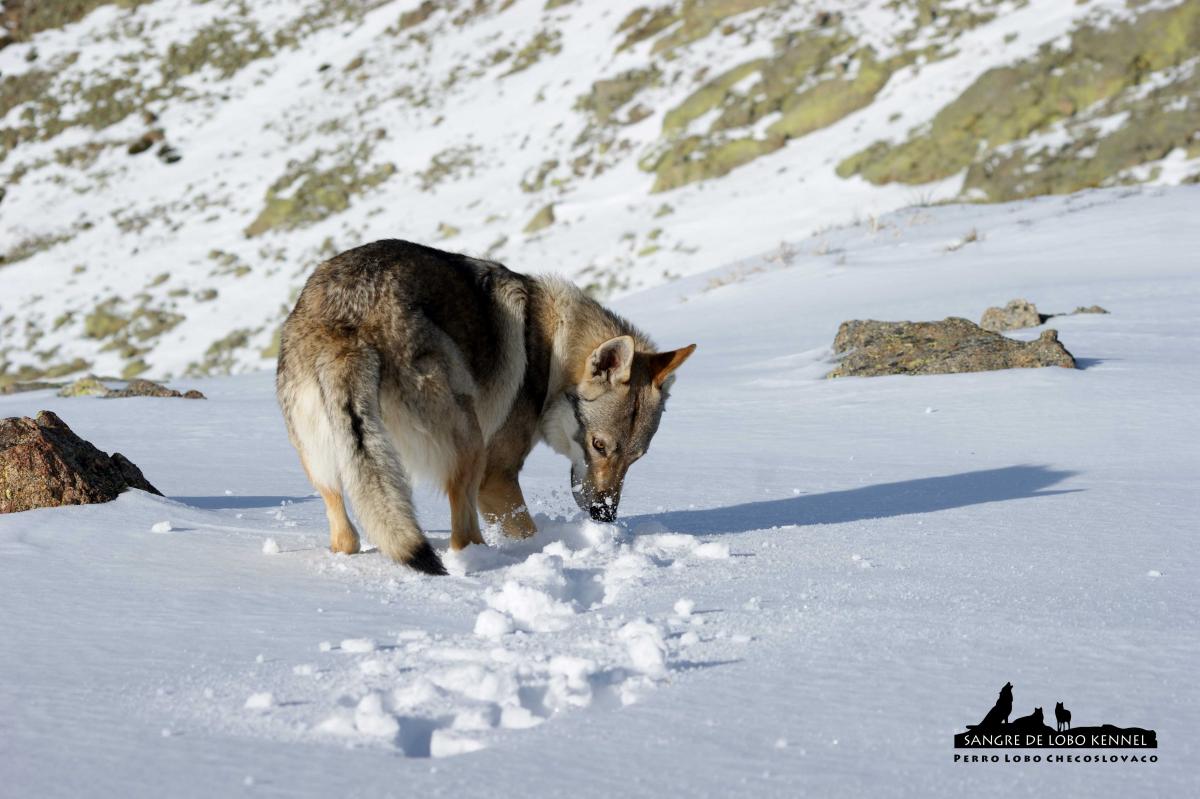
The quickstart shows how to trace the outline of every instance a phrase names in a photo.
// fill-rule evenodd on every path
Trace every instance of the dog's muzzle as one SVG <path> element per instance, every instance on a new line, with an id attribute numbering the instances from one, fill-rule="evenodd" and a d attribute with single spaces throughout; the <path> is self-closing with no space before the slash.
<path id="1" fill-rule="evenodd" d="M 605 494 L 596 494 L 583 478 L 579 478 L 572 467 L 571 476 L 572 494 L 580 510 L 587 512 L 592 520 L 597 522 L 612 523 L 617 517 L 617 507 L 620 499 L 619 495 Z"/>
<path id="2" fill-rule="evenodd" d="M 615 521 L 617 514 L 616 509 L 610 505 L 600 502 L 592 502 L 588 509 L 590 516 L 593 521 L 602 522 L 606 523 Z"/>

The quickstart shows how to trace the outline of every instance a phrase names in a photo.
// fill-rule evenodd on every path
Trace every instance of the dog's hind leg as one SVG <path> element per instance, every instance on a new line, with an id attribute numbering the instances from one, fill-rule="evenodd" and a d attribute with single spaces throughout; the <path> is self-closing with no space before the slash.
<path id="1" fill-rule="evenodd" d="M 445 568 L 420 529 L 411 502 L 411 488 L 397 452 L 383 421 L 380 405 L 380 355 L 373 349 L 346 349 L 323 362 L 318 372 L 321 396 L 330 428 L 337 471 L 369 538 L 385 556 L 428 574 L 445 574 Z"/>
<path id="2" fill-rule="evenodd" d="M 480 531 L 477 507 L 480 485 L 483 478 L 486 454 L 481 433 L 470 399 L 464 397 L 459 400 L 464 412 L 457 425 L 455 447 L 456 460 L 444 487 L 449 499 L 451 514 L 451 548 L 457 551 L 471 544 L 485 544 Z"/>
<path id="3" fill-rule="evenodd" d="M 327 517 L 330 527 L 330 549 L 334 552 L 346 554 L 357 554 L 360 550 L 360 539 L 357 531 L 353 526 L 347 515 L 342 493 L 318 486 L 318 490 L 325 504 Z"/>
<path id="4" fill-rule="evenodd" d="M 316 383 L 299 382 L 289 396 L 288 421 L 293 441 L 306 474 L 323 499 L 330 531 L 330 547 L 333 552 L 356 555 L 360 550 L 360 539 L 346 512 L 341 482 L 333 450 L 333 435 L 320 398 L 320 390 Z"/>

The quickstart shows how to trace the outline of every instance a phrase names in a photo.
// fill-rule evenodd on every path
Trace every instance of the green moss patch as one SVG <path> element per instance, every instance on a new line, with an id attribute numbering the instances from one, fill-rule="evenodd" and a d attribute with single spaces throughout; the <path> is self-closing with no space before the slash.
<path id="1" fill-rule="evenodd" d="M 320 150 L 309 159 L 292 161 L 283 175 L 267 189 L 265 207 L 244 231 L 246 236 L 255 237 L 273 230 L 289 230 L 313 224 L 347 209 L 353 197 L 380 185 L 395 173 L 395 166 L 390 163 L 370 165 L 371 148 L 364 143 L 347 155 L 334 159 L 325 168 L 318 165 L 328 161 Z"/>
<path id="2" fill-rule="evenodd" d="M 840 163 L 837 173 L 844 177 L 857 174 L 876 184 L 895 183 L 919 184 L 941 180 L 968 169 L 968 188 L 981 191 L 990 199 L 1004 199 L 1059 187 L 1091 185 L 1133 164 L 1160 158 L 1164 147 L 1186 144 L 1186 124 L 1169 113 L 1151 114 L 1153 131 L 1129 131 L 1104 146 L 1104 164 L 1079 164 L 1049 173 L 1042 182 L 1016 180 L 1017 167 L 1004 147 L 1085 114 L 1121 112 L 1123 104 L 1122 95 L 1141 84 L 1149 74 L 1177 66 L 1200 51 L 1200 4 L 1184 3 L 1171 8 L 1145 12 L 1131 20 L 1112 20 L 1102 27 L 1087 23 L 1074 31 L 1068 48 L 1042 47 L 1035 57 L 1014 65 L 989 70 L 935 116 L 930 124 L 901 144 L 876 143 Z M 1147 114 L 1145 107 L 1128 107 L 1132 118 Z M 1066 173 L 1080 170 L 1077 180 Z"/>
<path id="3" fill-rule="evenodd" d="M 736 65 L 708 81 L 664 116 L 662 141 L 639 165 L 656 175 L 653 192 L 667 191 L 694 182 L 718 177 L 784 146 L 787 141 L 833 124 L 871 103 L 895 70 L 912 59 L 911 55 L 898 55 L 882 63 L 870 47 L 855 49 L 856 41 L 838 27 L 810 29 L 779 38 L 773 56 Z M 775 117 L 763 135 L 738 134 L 771 117 Z M 712 117 L 706 130 L 694 130 L 698 121 Z"/>

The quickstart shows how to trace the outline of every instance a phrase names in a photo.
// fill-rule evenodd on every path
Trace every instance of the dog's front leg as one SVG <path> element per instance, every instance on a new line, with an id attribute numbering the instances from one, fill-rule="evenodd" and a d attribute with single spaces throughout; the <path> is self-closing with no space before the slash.
<path id="1" fill-rule="evenodd" d="M 498 525 L 507 537 L 521 539 L 530 537 L 537 532 L 536 527 L 529 512 L 515 473 L 495 471 L 487 473 L 479 492 L 479 505 L 486 521 L 490 524 Z"/>

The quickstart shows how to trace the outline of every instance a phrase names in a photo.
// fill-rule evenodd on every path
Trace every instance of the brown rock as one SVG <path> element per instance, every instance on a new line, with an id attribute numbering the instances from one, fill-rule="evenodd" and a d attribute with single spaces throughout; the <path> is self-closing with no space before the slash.
<path id="1" fill-rule="evenodd" d="M 164 134 L 162 130 L 151 130 L 129 144 L 127 151 L 129 155 L 137 155 L 150 149 L 157 143 L 164 140 Z"/>
<path id="2" fill-rule="evenodd" d="M 939 322 L 889 322 L 854 320 L 841 324 L 834 343 L 834 353 L 845 354 L 838 367 L 826 377 L 873 376 L 895 374 L 939 374 L 1050 366 L 1075 368 L 1074 357 L 1058 342 L 1056 330 L 1047 330 L 1034 342 L 1020 342 L 983 329 L 966 319 L 951 317 Z"/>
<path id="3" fill-rule="evenodd" d="M 144 397 L 174 398 L 205 399 L 204 395 L 197 390 L 192 389 L 184 393 L 171 389 L 153 381 L 142 379 L 133 379 L 123 389 L 111 390 L 104 396 L 111 398 Z"/>
<path id="4" fill-rule="evenodd" d="M 125 489 L 132 487 L 161 495 L 134 464 L 117 452 L 109 456 L 78 436 L 54 413 L 41 410 L 36 418 L 12 417 L 0 420 L 0 514 L 37 508 L 113 501 Z"/>
<path id="5" fill-rule="evenodd" d="M 1110 312 L 1098 305 L 1086 306 L 1088 307 L 1078 306 L 1070 315 L 1083 314 L 1109 314 Z"/>
<path id="6" fill-rule="evenodd" d="M 1035 327 L 1043 323 L 1049 316 L 1040 314 L 1033 303 L 1023 299 L 1015 299 L 1008 302 L 1004 308 L 990 307 L 985 311 L 981 318 L 980 325 L 983 329 L 995 332 L 1001 332 L 1006 330 Z"/>

